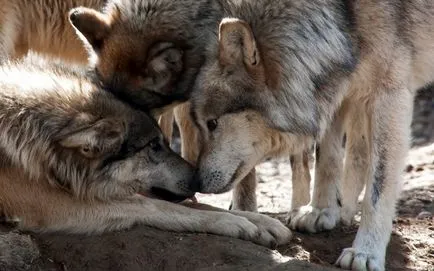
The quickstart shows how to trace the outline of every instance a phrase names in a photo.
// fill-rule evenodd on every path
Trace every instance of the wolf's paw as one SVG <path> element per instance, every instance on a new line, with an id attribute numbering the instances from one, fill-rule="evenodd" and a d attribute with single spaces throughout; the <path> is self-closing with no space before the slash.
<path id="1" fill-rule="evenodd" d="M 308 205 L 289 211 L 286 222 L 289 227 L 294 230 L 310 232 L 313 233 L 321 231 L 330 230 L 334 228 L 337 224 L 339 220 L 339 209 L 327 208 L 321 210 Z"/>
<path id="2" fill-rule="evenodd" d="M 382 260 L 370 252 L 360 251 L 355 248 L 345 248 L 338 259 L 335 264 L 343 269 L 362 271 L 381 271 L 385 270 L 384 267 L 384 262 L 380 261 Z"/>
<path id="3" fill-rule="evenodd" d="M 233 211 L 232 213 L 246 218 L 258 227 L 259 234 L 255 242 L 262 245 L 272 248 L 274 248 L 279 245 L 282 245 L 287 243 L 291 240 L 292 236 L 292 232 L 280 221 L 269 216 L 251 212 Z"/>
<path id="4" fill-rule="evenodd" d="M 230 214 L 231 213 L 220 213 L 216 215 L 216 216 L 214 221 L 210 221 L 209 228 L 208 232 L 221 235 L 252 241 L 256 240 L 259 235 L 259 228 L 253 223 L 246 218 Z"/>

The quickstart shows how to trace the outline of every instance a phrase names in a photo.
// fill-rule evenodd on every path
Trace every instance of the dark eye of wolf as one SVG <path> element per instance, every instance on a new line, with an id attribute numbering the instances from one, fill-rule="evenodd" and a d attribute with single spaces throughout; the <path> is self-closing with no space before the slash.
<path id="1" fill-rule="evenodd" d="M 157 152 L 161 150 L 162 148 L 162 146 L 161 146 L 159 138 L 157 137 L 158 138 L 154 138 L 149 144 L 149 145 L 153 151 Z"/>
<path id="2" fill-rule="evenodd" d="M 210 132 L 214 131 L 217 128 L 218 124 L 217 119 L 212 119 L 214 120 L 209 120 L 207 123 L 207 127 Z"/>

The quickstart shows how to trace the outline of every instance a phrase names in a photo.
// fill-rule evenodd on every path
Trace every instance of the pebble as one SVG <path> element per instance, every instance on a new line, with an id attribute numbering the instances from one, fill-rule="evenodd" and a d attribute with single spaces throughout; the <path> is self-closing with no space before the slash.
<path id="1" fill-rule="evenodd" d="M 432 213 L 427 211 L 422 211 L 422 212 L 418 214 L 417 219 L 423 220 L 422 219 L 430 218 L 432 217 Z"/>

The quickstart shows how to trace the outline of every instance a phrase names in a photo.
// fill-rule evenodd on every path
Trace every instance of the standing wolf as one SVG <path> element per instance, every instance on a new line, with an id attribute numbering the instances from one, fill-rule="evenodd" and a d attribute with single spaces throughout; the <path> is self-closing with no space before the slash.
<path id="1" fill-rule="evenodd" d="M 195 194 L 188 188 L 194 173 L 194 168 L 172 151 L 167 145 L 154 119 L 143 112 L 131 108 L 95 84 L 93 79 L 79 70 L 72 70 L 53 64 L 40 63 L 34 60 L 15 64 L 3 64 L 0 73 L 0 212 L 8 217 L 19 217 L 21 229 L 41 231 L 63 231 L 77 233 L 92 233 L 127 228 L 139 223 L 167 230 L 212 233 L 247 239 L 268 246 L 285 243 L 290 237 L 290 231 L 279 221 L 263 215 L 244 212 L 221 212 L 193 209 L 156 198 L 174 201 L 180 201 Z"/>
<path id="2" fill-rule="evenodd" d="M 216 193 L 225 191 L 239 181 L 262 159 L 277 155 L 282 151 L 297 147 L 302 137 L 313 138 L 318 142 L 314 194 L 310 204 L 292 212 L 288 218 L 291 228 L 312 232 L 333 229 L 339 221 L 350 222 L 355 213 L 358 195 L 366 184 L 360 227 L 351 248 L 344 249 L 337 262 L 340 267 L 356 270 L 384 270 L 386 249 L 391 233 L 396 200 L 400 189 L 401 176 L 409 141 L 414 91 L 434 80 L 434 3 L 430 0 L 373 0 L 357 1 L 322 0 L 312 1 L 288 0 L 261 0 L 257 1 L 235 1 L 232 7 L 226 10 L 225 16 L 209 41 L 208 57 L 200 75 L 192 99 L 193 115 L 206 141 L 200 156 L 197 191 Z M 341 140 L 344 130 L 347 136 L 345 168 L 342 165 Z"/>

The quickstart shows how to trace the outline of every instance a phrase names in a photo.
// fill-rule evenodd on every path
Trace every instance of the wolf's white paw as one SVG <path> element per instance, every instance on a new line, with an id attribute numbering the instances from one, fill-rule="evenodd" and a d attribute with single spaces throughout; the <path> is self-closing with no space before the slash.
<path id="1" fill-rule="evenodd" d="M 357 211 L 357 209 L 355 208 L 348 208 L 344 206 L 341 209 L 340 213 L 341 221 L 344 225 L 348 226 L 353 224 L 354 220 L 354 216 L 356 215 Z"/>
<path id="2" fill-rule="evenodd" d="M 258 227 L 259 233 L 255 242 L 265 246 L 273 248 L 279 245 L 285 244 L 289 242 L 292 237 L 292 233 L 282 222 L 269 216 L 251 212 L 235 211 L 231 212 L 235 214 L 246 218 Z"/>
<path id="3" fill-rule="evenodd" d="M 208 226 L 209 226 L 208 232 L 211 233 L 233 237 L 242 239 L 252 241 L 256 240 L 259 235 L 259 228 L 253 223 L 246 218 L 230 214 L 231 213 L 217 213 L 214 221 L 210 221 Z"/>
<path id="4" fill-rule="evenodd" d="M 343 250 L 340 256 L 336 262 L 336 265 L 344 269 L 362 271 L 381 271 L 385 270 L 384 266 L 384 262 L 379 258 L 369 252 L 359 251 L 354 248 L 347 248 Z"/>
<path id="5" fill-rule="evenodd" d="M 288 213 L 287 220 L 287 224 L 291 229 L 301 231 L 311 232 L 313 233 L 326 230 L 330 230 L 334 228 L 337 224 L 339 220 L 339 209 L 325 208 L 321 210 L 308 205 L 298 208 L 293 210 Z"/>

